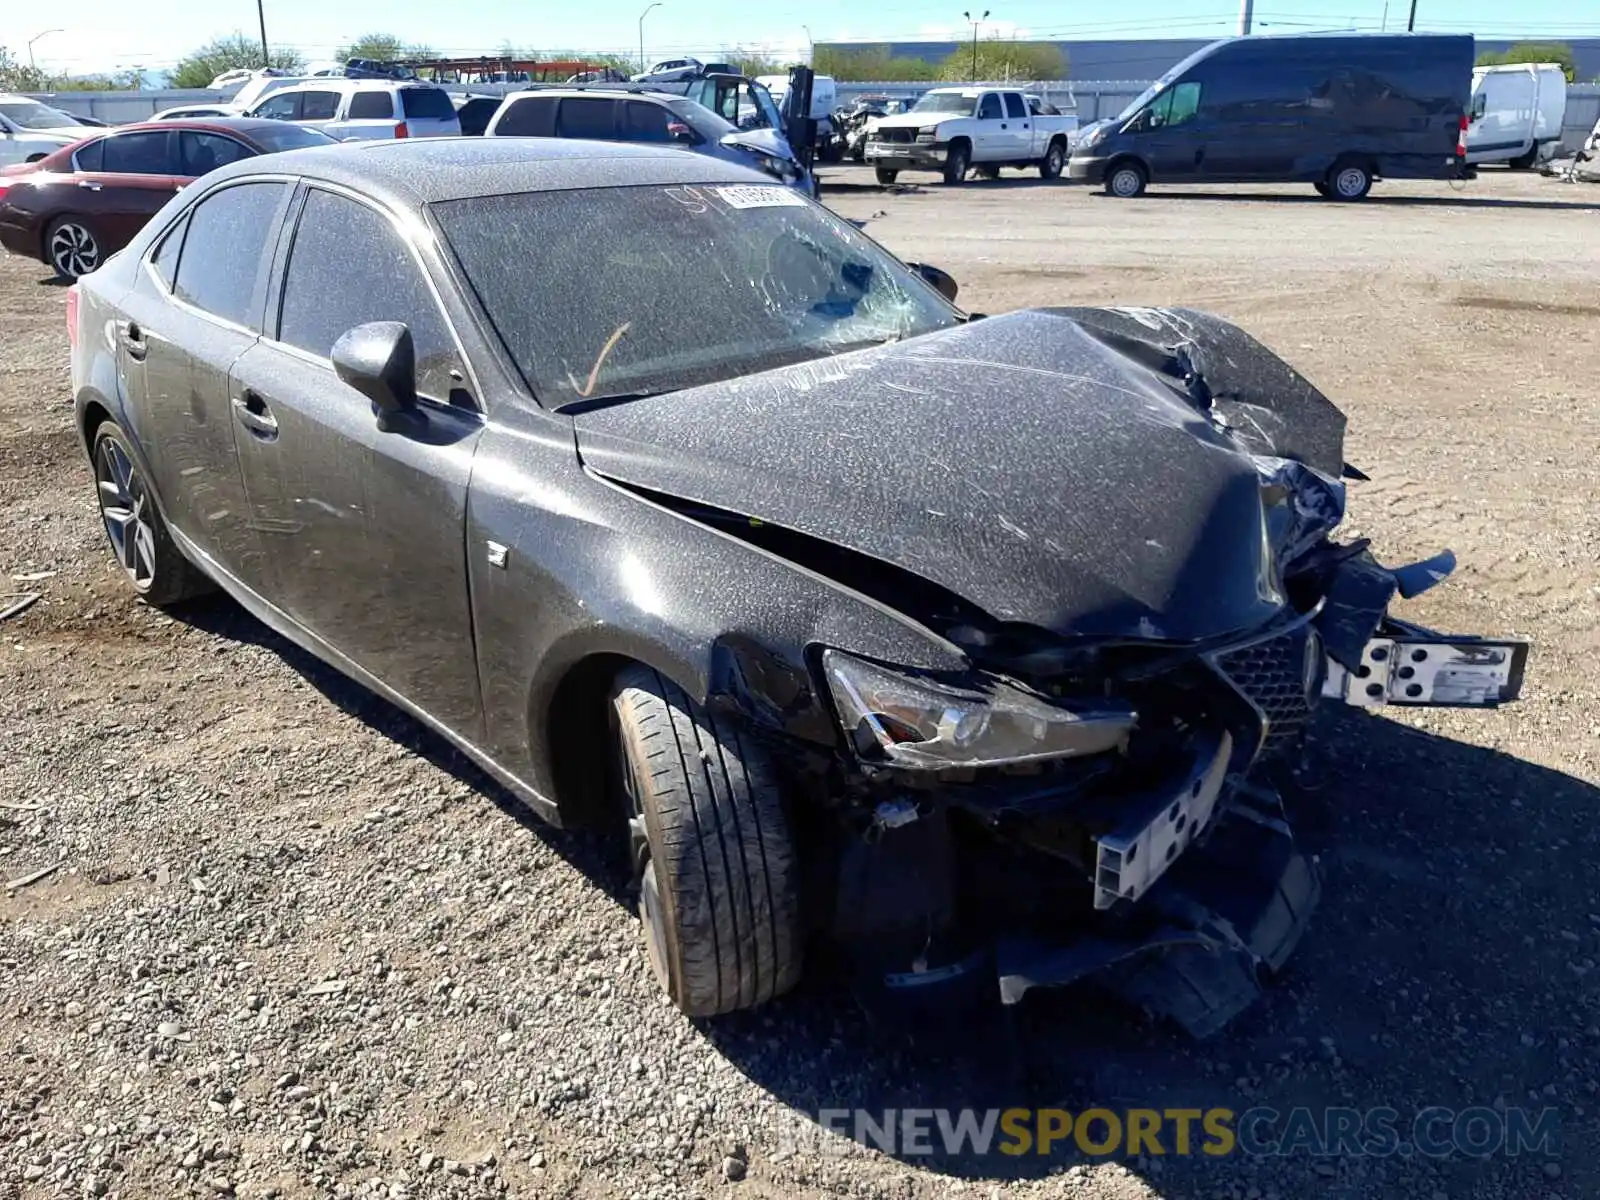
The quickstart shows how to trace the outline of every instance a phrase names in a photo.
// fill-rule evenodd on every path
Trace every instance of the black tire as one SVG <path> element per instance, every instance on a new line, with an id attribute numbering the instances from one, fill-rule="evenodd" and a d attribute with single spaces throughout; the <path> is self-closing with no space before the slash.
<path id="1" fill-rule="evenodd" d="M 998 180 L 1000 177 L 1000 168 L 993 166 L 980 166 L 972 169 L 972 173 L 978 178 L 988 181 Z"/>
<path id="2" fill-rule="evenodd" d="M 1059 178 L 1065 166 L 1067 157 L 1065 146 L 1059 141 L 1053 141 L 1047 149 L 1046 155 L 1039 164 L 1040 177 L 1045 180 L 1054 180 Z"/>
<path id="3" fill-rule="evenodd" d="M 958 185 L 965 180 L 971 161 L 970 145 L 963 140 L 957 140 L 950 146 L 943 172 L 944 183 L 948 185 Z"/>
<path id="4" fill-rule="evenodd" d="M 1331 196 L 1331 190 L 1327 181 L 1314 181 L 1312 185 L 1315 191 L 1322 197 L 1327 198 Z"/>
<path id="5" fill-rule="evenodd" d="M 1340 202 L 1352 202 L 1364 199 L 1370 191 L 1373 181 L 1372 169 L 1365 163 L 1352 159 L 1338 161 L 1330 170 L 1327 179 L 1327 197 Z"/>
<path id="6" fill-rule="evenodd" d="M 884 186 L 892 185 L 897 181 L 899 170 L 879 167 L 875 169 L 875 175 L 877 183 Z"/>
<path id="7" fill-rule="evenodd" d="M 776 774 L 765 748 L 736 726 L 701 709 L 681 689 L 649 667 L 634 664 L 620 673 L 612 691 L 611 717 L 620 786 L 629 817 L 629 842 L 650 960 L 665 990 L 679 1009 L 690 1016 L 713 1016 L 761 1004 L 790 989 L 801 976 L 803 953 L 798 864 Z"/>
<path id="8" fill-rule="evenodd" d="M 1108 195 L 1126 199 L 1135 198 L 1143 194 L 1148 183 L 1148 174 L 1140 163 L 1131 160 L 1113 164 L 1105 176 L 1104 188 Z"/>
<path id="9" fill-rule="evenodd" d="M 99 507 L 113 553 L 137 593 L 152 605 L 165 607 L 215 591 L 212 581 L 184 557 L 171 538 L 149 485 L 138 468 L 127 436 L 114 421 L 100 423 L 94 434 L 92 461 Z M 123 494 L 115 495 L 107 482 L 115 482 Z"/>
<path id="10" fill-rule="evenodd" d="M 1539 148 L 1536 144 L 1526 153 L 1510 160 L 1507 165 L 1511 170 L 1524 171 L 1532 169 L 1535 165 L 1538 157 Z"/>
<path id="11" fill-rule="evenodd" d="M 43 258 L 60 279 L 75 280 L 95 269 L 104 261 L 106 254 L 100 235 L 92 223 L 79 215 L 58 217 L 47 226 L 43 241 Z"/>

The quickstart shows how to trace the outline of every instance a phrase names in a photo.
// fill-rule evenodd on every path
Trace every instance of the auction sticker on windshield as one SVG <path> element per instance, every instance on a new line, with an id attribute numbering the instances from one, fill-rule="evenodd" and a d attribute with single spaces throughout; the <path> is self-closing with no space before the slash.
<path id="1" fill-rule="evenodd" d="M 743 209 L 782 206 L 804 206 L 806 201 L 795 189 L 780 186 L 748 185 L 719 186 L 716 190 L 718 195 L 730 208 Z"/>

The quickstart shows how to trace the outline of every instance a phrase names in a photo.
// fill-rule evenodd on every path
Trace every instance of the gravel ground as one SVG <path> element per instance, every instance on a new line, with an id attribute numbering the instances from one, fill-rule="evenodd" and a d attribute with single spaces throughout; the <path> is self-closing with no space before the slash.
<path id="1" fill-rule="evenodd" d="M 1351 414 L 1350 457 L 1375 480 L 1352 489 L 1352 525 L 1393 561 L 1452 545 L 1464 567 L 1410 614 L 1434 625 L 1536 639 L 1525 701 L 1500 712 L 1330 718 L 1319 730 L 1295 807 L 1328 872 L 1323 909 L 1285 977 L 1223 1036 L 1198 1046 L 1076 989 L 1028 1003 L 1020 1020 L 1027 1090 L 981 1031 L 886 1023 L 861 1010 L 823 970 L 768 1009 L 705 1025 L 677 1016 L 649 978 L 615 862 L 598 842 L 541 828 L 448 747 L 218 599 L 166 616 L 130 599 L 108 557 L 70 422 L 62 293 L 35 263 L 0 261 L 0 591 L 41 590 L 44 599 L 0 630 L 0 877 L 55 871 L 0 896 L 0 1196 L 1066 1196 L 1099 1199 L 1325 1196 L 1574 1200 L 1599 1194 L 1600 902 L 1596 895 L 1600 615 L 1600 192 L 1488 172 L 1467 190 L 1382 184 L 1370 204 L 1337 207 L 1284 188 L 1234 196 L 1156 191 L 1139 203 L 1024 182 L 880 192 L 849 168 L 830 173 L 831 202 L 897 252 L 951 269 L 969 307 L 987 311 L 1050 303 L 1191 303 L 1232 317 L 1298 365 Z M 1563 1146 L 1556 1156 L 1417 1158 L 898 1159 L 865 1149 L 788 1151 L 777 1131 L 788 1115 L 831 1107 L 1013 1106 L 1278 1107 L 1554 1106 Z"/>

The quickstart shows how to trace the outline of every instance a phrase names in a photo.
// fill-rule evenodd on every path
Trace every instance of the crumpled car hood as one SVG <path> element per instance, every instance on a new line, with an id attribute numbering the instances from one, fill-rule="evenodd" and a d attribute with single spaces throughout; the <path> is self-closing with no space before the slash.
<path id="1" fill-rule="evenodd" d="M 686 390 L 584 411 L 574 416 L 579 452 L 591 470 L 620 482 L 786 527 L 912 571 L 1002 621 L 1019 622 L 1061 634 L 1190 641 L 1224 635 L 1269 621 L 1282 606 L 1263 522 L 1260 478 L 1253 459 L 1193 398 L 1197 385 L 1190 359 L 1202 360 L 1209 325 L 1239 339 L 1217 366 L 1217 377 L 1250 375 L 1247 350 L 1266 360 L 1268 379 L 1299 376 L 1232 326 L 1185 310 L 1033 311 L 989 317 L 923 337 Z M 1196 353 L 1172 360 L 1162 340 L 1190 343 Z M 1152 330 L 1151 346 L 1132 342 L 1128 328 Z M 1116 334 L 1063 312 L 1087 319 L 1101 313 Z"/>

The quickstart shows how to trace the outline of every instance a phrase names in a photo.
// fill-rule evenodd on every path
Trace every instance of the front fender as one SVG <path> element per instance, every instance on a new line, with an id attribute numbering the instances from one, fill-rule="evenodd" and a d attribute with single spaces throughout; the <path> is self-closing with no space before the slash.
<path id="1" fill-rule="evenodd" d="M 799 566 L 591 475 L 576 464 L 571 441 L 496 437 L 480 447 L 469 505 L 467 546 L 489 753 L 545 796 L 556 797 L 555 757 L 564 750 L 548 734 L 572 673 L 611 656 L 648 663 L 700 703 L 737 708 L 747 719 L 829 747 L 838 741 L 830 709 L 814 687 L 808 659 L 812 646 L 837 645 L 866 656 L 932 671 L 963 671 L 969 664 L 959 649 L 893 610 Z M 485 550 L 490 542 L 506 548 L 502 566 L 492 565 Z"/>

